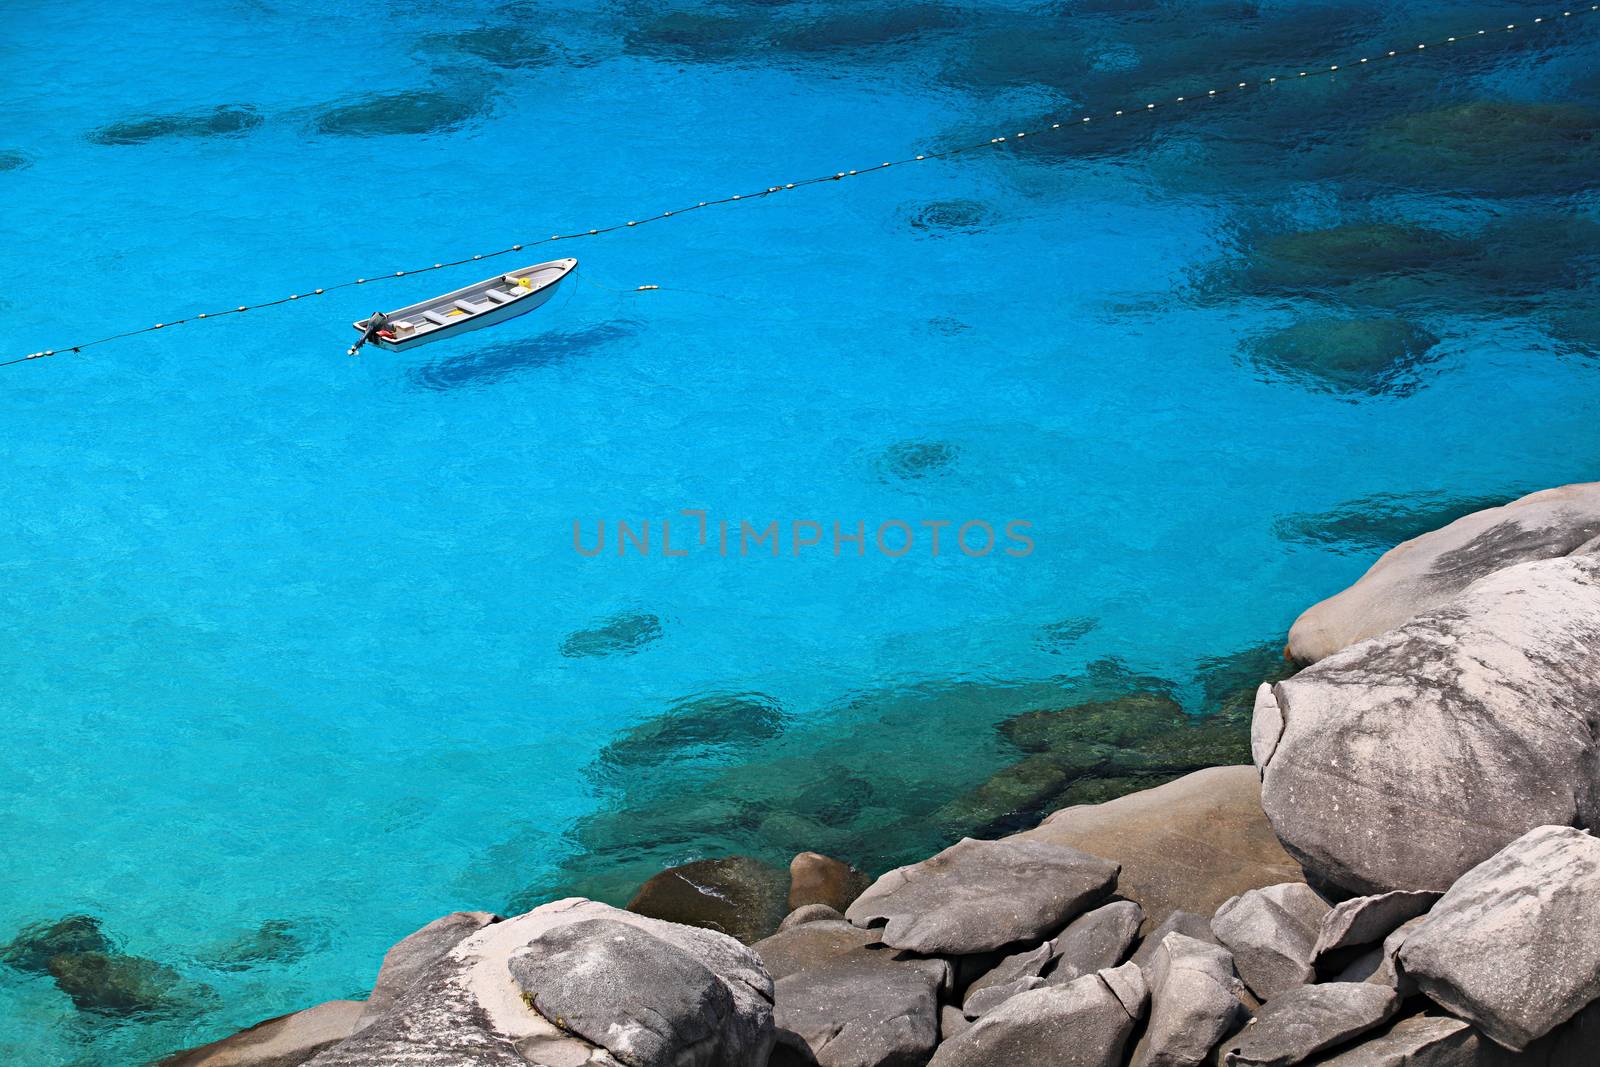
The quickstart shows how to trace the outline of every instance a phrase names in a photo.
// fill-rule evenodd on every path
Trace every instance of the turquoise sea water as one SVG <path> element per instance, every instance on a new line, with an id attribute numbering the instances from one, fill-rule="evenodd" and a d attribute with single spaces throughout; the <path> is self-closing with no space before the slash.
<path id="1" fill-rule="evenodd" d="M 9 4 L 0 89 L 0 354 L 19 355 L 176 318 L 1026 129 L 1040 119 L 1125 108 L 1489 28 L 1495 33 L 1376 69 L 1299 82 L 742 204 L 532 254 L 162 332 L 0 371 L 0 607 L 3 611 L 0 943 L 28 922 L 91 913 L 125 952 L 173 968 L 183 984 L 154 1015 L 81 1011 L 46 974 L 0 965 L 0 1058 L 18 1064 L 133 1063 L 321 999 L 363 993 L 387 944 L 444 910 L 506 907 L 567 886 L 595 840 L 658 865 L 744 847 L 783 855 L 786 796 L 848 792 L 841 775 L 879 776 L 856 819 L 912 816 L 997 769 L 992 723 L 1105 676 L 1162 679 L 1194 714 L 1207 711 L 1203 664 L 1278 641 L 1297 612 L 1357 577 L 1380 549 L 1457 507 L 1596 476 L 1600 429 L 1594 277 L 1600 256 L 1600 15 L 1502 32 L 1560 8 L 1531 4 L 733 2 L 709 3 L 51 4 Z M 556 300 L 527 319 L 409 354 L 343 355 L 353 318 L 563 253 L 583 262 Z M 691 803 L 669 787 L 691 769 L 736 777 L 747 763 L 767 793 L 759 814 L 665 841 L 637 810 Z M 696 519 L 783 527 L 781 555 L 661 554 L 661 520 L 688 546 Z M 1379 368 L 1306 369 L 1328 318 L 1371 320 L 1356 335 L 1392 356 Z M 930 552 L 926 521 L 988 521 L 1001 535 L 994 553 Z M 266 922 L 293 933 L 260 960 L 227 945 Z M 890 559 L 869 532 L 893 519 L 918 531 L 912 551 Z M 652 555 L 615 553 L 616 523 L 650 521 Z M 832 523 L 869 529 L 865 556 L 832 553 Z M 1365 237 L 1283 246 L 1284 235 L 1374 224 Z M 823 546 L 791 553 L 795 521 L 822 524 Z M 603 520 L 610 548 L 592 559 L 573 551 L 574 521 L 589 545 Z M 1030 555 L 1005 555 L 1008 521 L 1029 522 Z M 902 860 L 893 841 L 856 850 L 866 864 Z"/>

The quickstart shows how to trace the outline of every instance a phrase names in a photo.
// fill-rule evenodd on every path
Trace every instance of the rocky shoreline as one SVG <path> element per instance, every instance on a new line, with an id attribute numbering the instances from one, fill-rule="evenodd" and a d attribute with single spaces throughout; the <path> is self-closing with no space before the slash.
<path id="1" fill-rule="evenodd" d="M 1302 670 L 1261 684 L 1250 721 L 1251 766 L 1215 766 L 1104 803 L 1071 805 L 1016 833 L 958 840 L 929 858 L 870 879 L 844 862 L 802 851 L 779 882 L 763 864 L 737 856 L 699 861 L 651 877 L 625 909 L 577 897 L 548 902 L 513 918 L 468 911 L 442 917 L 392 947 L 367 1001 L 331 1001 L 163 1060 L 164 1067 L 382 1067 L 396 1065 L 987 1067 L 1006 1065 L 1324 1067 L 1589 1067 L 1600 1062 L 1600 844 L 1590 833 L 1600 801 L 1600 482 L 1548 490 L 1470 515 L 1390 550 L 1353 586 L 1301 615 L 1285 652 Z M 1060 713 L 1006 724 L 1028 757 L 973 802 L 1000 816 L 1079 741 Z M 71 976 L 71 956 L 17 939 L 5 953 Z"/>

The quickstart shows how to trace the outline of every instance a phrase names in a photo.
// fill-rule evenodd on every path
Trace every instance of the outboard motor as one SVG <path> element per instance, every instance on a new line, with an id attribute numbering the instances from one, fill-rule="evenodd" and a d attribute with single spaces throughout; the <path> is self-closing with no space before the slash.
<path id="1" fill-rule="evenodd" d="M 348 349 L 347 354 L 354 357 L 361 347 L 382 331 L 386 330 L 390 321 L 387 315 L 380 311 L 372 314 L 367 321 L 364 331 L 360 339 Z"/>

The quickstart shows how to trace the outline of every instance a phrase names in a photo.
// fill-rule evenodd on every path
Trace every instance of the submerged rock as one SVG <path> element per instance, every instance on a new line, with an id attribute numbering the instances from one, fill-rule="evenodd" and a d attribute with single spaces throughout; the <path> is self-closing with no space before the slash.
<path id="1" fill-rule="evenodd" d="M 1318 880 L 1353 893 L 1380 893 L 1398 889 L 1441 891 L 1519 834 L 1542 824 L 1591 826 L 1597 817 L 1596 741 L 1600 718 L 1600 556 L 1580 555 L 1510 566 L 1479 580 L 1448 604 L 1314 664 L 1294 678 L 1263 689 L 1257 711 L 1257 753 L 1264 777 L 1263 806 L 1284 845 Z"/>
<path id="2" fill-rule="evenodd" d="M 1323 316 L 1308 319 L 1256 339 L 1247 346 L 1247 354 L 1258 367 L 1282 375 L 1308 387 L 1341 393 L 1382 394 L 1403 394 L 1408 387 L 1403 378 L 1424 361 L 1439 339 L 1416 325 L 1400 318 Z"/>
<path id="3" fill-rule="evenodd" d="M 326 135 L 363 137 L 396 135 L 413 137 L 448 132 L 458 128 L 478 116 L 483 109 L 484 101 L 475 94 L 463 94 L 436 89 L 372 93 L 326 109 L 316 118 L 314 125 L 318 132 Z"/>
<path id="4" fill-rule="evenodd" d="M 94 916 L 76 913 L 54 921 L 41 921 L 24 926 L 9 943 L 0 949 L 0 963 L 27 972 L 39 974 L 48 973 L 50 960 L 56 956 L 83 953 L 113 954 L 118 949 L 101 927 L 101 920 Z"/>
<path id="5" fill-rule="evenodd" d="M 1055 842 L 1108 858 L 1122 865 L 1117 893 L 1139 903 L 1146 914 L 1145 926 L 1153 928 L 1178 909 L 1209 916 L 1228 899 L 1248 890 L 1300 878 L 1300 871 L 1276 839 L 1260 805 L 1260 779 L 1249 766 L 1233 766 L 1198 771 L 1160 787 L 1098 805 L 1064 808 L 1019 837 Z"/>
<path id="6" fill-rule="evenodd" d="M 236 136 L 260 126 L 262 118 L 251 105 L 222 105 L 208 110 L 151 116 L 121 121 L 95 130 L 88 135 L 89 141 L 102 145 L 138 145 L 165 138 L 202 138 Z"/>
<path id="7" fill-rule="evenodd" d="M 599 756 L 601 767 L 627 769 L 653 765 L 717 751 L 732 752 L 778 736 L 786 726 L 786 716 L 779 702 L 761 693 L 712 693 L 680 700 L 664 712 L 635 725 L 607 745 Z"/>
<path id="8" fill-rule="evenodd" d="M 1042 651 L 1057 654 L 1065 651 L 1099 626 L 1099 620 L 1091 617 L 1079 617 L 1060 620 L 1040 627 L 1035 644 Z"/>
<path id="9" fill-rule="evenodd" d="M 935 3 L 908 3 L 898 6 L 841 6 L 775 34 L 772 44 L 780 51 L 805 55 L 879 47 L 913 41 L 932 32 L 954 28 L 960 24 L 960 13 L 951 6 Z"/>
<path id="10" fill-rule="evenodd" d="M 723 14 L 704 11 L 670 10 L 663 12 L 654 11 L 639 18 L 630 20 L 625 39 L 627 51 L 637 54 L 698 62 L 722 62 L 754 56 L 762 50 L 767 21 L 754 14 Z"/>
<path id="11" fill-rule="evenodd" d="M 784 872 L 749 856 L 735 856 L 694 862 L 665 870 L 645 883 L 626 906 L 629 911 L 654 918 L 722 932 L 748 944 L 774 933 L 787 912 L 786 897 L 789 879 Z"/>
<path id="12" fill-rule="evenodd" d="M 1224 903 L 1212 918 L 1211 927 L 1218 940 L 1232 952 L 1238 972 L 1251 991 L 1262 1000 L 1269 1000 L 1294 987 L 1316 981 L 1312 961 L 1321 924 L 1330 907 L 1326 900 L 1304 883 L 1285 883 L 1247 892 Z"/>
<path id="13" fill-rule="evenodd" d="M 19 170 L 23 169 L 31 165 L 31 159 L 22 152 L 6 150 L 0 150 L 0 173 Z"/>
<path id="14" fill-rule="evenodd" d="M 1416 615 L 1442 605 L 1479 578 L 1513 564 L 1568 555 L 1600 533 L 1600 482 L 1570 485 L 1529 494 L 1503 506 L 1474 513 L 1387 551 L 1356 584 L 1303 612 L 1290 630 L 1287 653 L 1299 663 L 1312 663 L 1343 648 L 1397 627 Z"/>
<path id="15" fill-rule="evenodd" d="M 1454 497 L 1441 493 L 1424 493 L 1409 495 L 1379 493 L 1352 499 L 1324 512 L 1290 514 L 1275 520 L 1273 530 L 1280 540 L 1323 548 L 1344 554 L 1364 555 L 1374 551 L 1384 551 L 1400 543 L 1437 530 L 1469 514 L 1502 505 L 1515 494 L 1508 493 L 1477 497 Z"/>
<path id="16" fill-rule="evenodd" d="M 913 229 L 935 236 L 951 233 L 971 234 L 981 232 L 989 225 L 989 211 L 983 204 L 972 200 L 954 199 L 934 201 L 921 205 L 907 213 L 907 224 Z"/>
<path id="17" fill-rule="evenodd" d="M 1063 754 L 1075 746 L 1098 745 L 1134 750 L 1154 734 L 1185 725 L 1189 721 L 1181 705 L 1169 694 L 1162 692 L 1141 692 L 1107 700 L 1089 702 L 1058 710 L 1032 711 L 1004 720 L 997 729 L 1004 738 L 1024 752 Z"/>
<path id="18" fill-rule="evenodd" d="M 56 984 L 80 1011 L 110 1016 L 186 1015 L 199 1013 L 214 1001 L 214 995 L 208 988 L 187 982 L 176 970 L 162 963 L 142 957 L 95 951 L 56 955 L 48 961 L 48 969 Z"/>
<path id="19" fill-rule="evenodd" d="M 1448 269 L 1453 262 L 1474 254 L 1472 241 L 1418 226 L 1380 222 L 1347 224 L 1319 230 L 1276 235 L 1259 242 L 1240 279 L 1251 291 L 1301 293 L 1327 290 L 1388 275 L 1424 273 Z"/>
<path id="20" fill-rule="evenodd" d="M 605 619 L 593 627 L 575 632 L 564 640 L 559 650 L 563 656 L 571 658 L 596 657 L 633 654 L 661 638 L 663 632 L 660 617 L 646 613 L 622 613 Z"/>
<path id="21" fill-rule="evenodd" d="M 246 970 L 261 964 L 272 962 L 285 963 L 300 959 L 306 952 L 306 944 L 293 923 L 286 920 L 274 919 L 262 922 L 256 930 L 210 947 L 199 954 L 200 961 L 215 969 L 230 971 Z"/>
<path id="22" fill-rule="evenodd" d="M 960 455 L 960 448 L 952 443 L 941 441 L 913 441 L 897 442 L 884 450 L 876 462 L 882 480 L 917 481 L 946 473 L 953 467 Z"/>
<path id="23" fill-rule="evenodd" d="M 882 927 L 880 939 L 892 947 L 928 954 L 968 954 L 991 951 L 1014 942 L 1040 938 L 1106 897 L 1116 884 L 1118 865 L 1061 845 L 1019 837 L 997 841 L 965 839 L 922 863 L 899 868 L 878 879 L 846 912 L 851 922 L 866 929 Z M 998 899 L 1006 902 L 1004 909 L 993 906 Z"/>
<path id="24" fill-rule="evenodd" d="M 1399 947 L 1400 966 L 1431 999 L 1470 1021 L 1503 1046 L 1521 1051 L 1600 997 L 1600 841 L 1580 830 L 1562 825 L 1535 827 L 1462 876 Z"/>
<path id="25" fill-rule="evenodd" d="M 1407 187 L 1427 186 L 1497 196 L 1564 194 L 1595 187 L 1600 180 L 1600 111 L 1578 104 L 1493 101 L 1471 101 L 1399 117 L 1382 125 L 1373 135 L 1363 159 L 1363 170 L 1369 177 L 1403 180 Z"/>
<path id="26" fill-rule="evenodd" d="M 548 42 L 527 28 L 512 26 L 485 26 L 452 33 L 433 34 L 422 39 L 421 48 L 425 53 L 466 56 L 506 70 L 540 67 L 548 64 L 554 56 L 554 50 Z"/>

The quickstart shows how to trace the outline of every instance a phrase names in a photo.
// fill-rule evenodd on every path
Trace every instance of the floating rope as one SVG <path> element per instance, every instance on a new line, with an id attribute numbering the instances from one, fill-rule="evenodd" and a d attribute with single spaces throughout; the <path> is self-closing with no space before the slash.
<path id="1" fill-rule="evenodd" d="M 279 306 L 347 288 L 436 271 L 492 259 L 547 244 L 598 236 L 676 217 L 707 208 L 761 199 L 778 193 L 861 176 L 924 161 L 953 158 L 974 151 L 993 148 L 1095 123 L 1219 98 L 1287 82 L 1362 70 L 1385 61 L 1491 35 L 1554 24 L 1579 14 L 1600 12 L 1600 2 L 1587 7 L 1561 11 L 1559 16 L 1540 17 L 1491 30 L 1485 29 L 1363 57 L 1349 64 L 1333 64 L 1250 81 L 1231 82 L 1199 94 L 1056 121 L 1037 129 L 993 137 L 987 140 L 940 151 L 929 151 L 871 166 L 845 170 L 772 186 L 760 190 L 704 201 L 632 220 L 518 243 L 499 250 L 407 270 L 399 270 L 316 288 L 281 298 L 178 318 L 61 348 L 44 350 L 1 362 L 0 368 L 66 353 L 79 353 L 87 348 L 193 322 Z"/>

